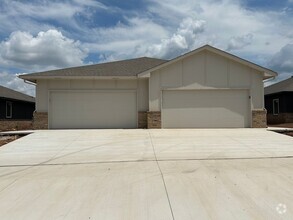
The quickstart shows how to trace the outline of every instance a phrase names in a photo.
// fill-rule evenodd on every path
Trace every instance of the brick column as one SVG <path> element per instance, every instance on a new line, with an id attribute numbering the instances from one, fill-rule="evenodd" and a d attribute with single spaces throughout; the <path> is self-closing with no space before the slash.
<path id="1" fill-rule="evenodd" d="M 36 129 L 48 129 L 48 113 L 46 112 L 37 112 L 35 111 L 33 115 L 33 128 Z"/>
<path id="2" fill-rule="evenodd" d="M 147 112 L 147 128 L 151 129 L 154 128 L 161 128 L 161 112 L 159 111 L 151 111 Z"/>
<path id="3" fill-rule="evenodd" d="M 256 109 L 252 110 L 252 128 L 267 128 L 267 124 L 266 117 L 267 112 L 266 109 Z"/>

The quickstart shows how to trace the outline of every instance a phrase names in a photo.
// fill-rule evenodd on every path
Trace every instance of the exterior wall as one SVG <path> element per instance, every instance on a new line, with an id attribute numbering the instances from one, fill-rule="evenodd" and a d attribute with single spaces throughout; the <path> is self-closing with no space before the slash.
<path id="1" fill-rule="evenodd" d="M 288 123 L 292 123 L 293 121 L 293 101 L 292 103 L 293 97 L 293 92 L 280 92 L 278 93 L 277 93 L 265 95 L 265 107 L 267 110 L 267 120 L 268 124 L 275 124 Z M 279 114 L 275 115 L 273 113 L 273 100 L 278 98 L 279 102 Z"/>
<path id="2" fill-rule="evenodd" d="M 48 129 L 48 113 L 46 112 L 34 112 L 33 127 L 33 129 Z"/>
<path id="3" fill-rule="evenodd" d="M 212 89 L 227 89 L 231 88 L 248 89 L 251 97 L 251 105 L 252 109 L 261 109 L 264 107 L 263 98 L 263 89 L 262 74 L 246 66 L 222 57 L 207 51 L 204 51 L 177 62 L 171 65 L 151 73 L 149 88 L 149 94 L 150 98 L 149 103 L 150 111 L 161 111 L 161 91 L 168 89 L 183 90 Z"/>
<path id="4" fill-rule="evenodd" d="M 293 92 L 279 92 L 281 93 L 270 94 L 265 96 L 265 107 L 267 110 L 269 114 L 273 114 L 273 101 L 274 99 L 278 99 L 279 101 L 279 113 L 293 113 Z"/>
<path id="5" fill-rule="evenodd" d="M 254 109 L 256 110 L 252 110 L 252 128 L 265 128 L 267 127 L 266 114 L 267 113 L 265 109 Z"/>
<path id="6" fill-rule="evenodd" d="M 0 131 L 4 131 L 19 130 L 29 130 L 33 129 L 32 122 L 31 120 L 0 120 Z"/>
<path id="7" fill-rule="evenodd" d="M 208 51 L 203 51 L 191 56 L 151 73 L 149 84 L 149 111 L 161 111 L 161 104 L 162 90 L 166 90 L 170 89 L 175 90 L 199 90 L 206 89 L 210 90 L 217 89 L 247 89 L 249 92 L 251 109 L 264 109 L 263 80 L 263 74 L 251 68 Z"/>
<path id="8" fill-rule="evenodd" d="M 268 124 L 278 124 L 289 123 L 293 123 L 293 113 L 281 113 L 277 115 L 271 114 L 268 113 L 267 116 L 267 120 Z"/>
<path id="9" fill-rule="evenodd" d="M 144 112 L 138 112 L 138 128 L 147 128 L 147 113 L 146 111 Z"/>
<path id="10" fill-rule="evenodd" d="M 11 120 L 32 120 L 34 109 L 35 111 L 35 103 L 12 99 L 6 98 L 0 98 L 0 119 Z M 6 102 L 8 101 L 12 103 L 12 118 L 6 118 Z"/>
<path id="11" fill-rule="evenodd" d="M 108 90 L 117 89 L 124 89 L 137 90 L 137 95 L 138 99 L 137 108 L 138 111 L 148 111 L 148 79 L 130 80 L 61 80 L 38 80 L 36 88 L 36 112 L 48 112 L 48 98 L 49 90 L 72 90 L 76 89 L 83 90 L 101 90 L 110 89 Z"/>

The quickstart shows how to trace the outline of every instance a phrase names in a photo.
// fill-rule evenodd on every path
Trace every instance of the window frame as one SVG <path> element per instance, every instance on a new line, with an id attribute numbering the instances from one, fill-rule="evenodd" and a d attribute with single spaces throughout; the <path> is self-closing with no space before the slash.
<path id="1" fill-rule="evenodd" d="M 11 119 L 12 117 L 12 102 L 10 101 L 6 101 L 6 117 L 7 119 Z M 10 107 L 10 112 L 8 112 L 8 104 Z"/>
<path id="2" fill-rule="evenodd" d="M 279 115 L 280 111 L 278 110 L 280 110 L 279 103 L 279 99 L 273 99 L 273 115 Z M 277 109 L 275 109 L 275 103 L 277 103 Z"/>

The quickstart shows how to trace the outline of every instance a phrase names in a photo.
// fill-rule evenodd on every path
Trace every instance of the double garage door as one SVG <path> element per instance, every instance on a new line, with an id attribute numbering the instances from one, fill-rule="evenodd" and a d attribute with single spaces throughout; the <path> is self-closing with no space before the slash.
<path id="1" fill-rule="evenodd" d="M 167 90 L 162 92 L 162 128 L 231 128 L 250 127 L 250 107 L 249 94 L 247 90 Z M 137 128 L 137 102 L 136 91 L 132 90 L 125 90 L 85 91 L 51 91 L 49 102 L 49 128 L 133 128 Z"/>
<path id="2" fill-rule="evenodd" d="M 118 90 L 92 91 L 72 90 L 70 91 L 51 91 L 49 99 L 49 127 L 57 129 L 60 128 L 137 128 L 137 118 L 136 91 L 132 90 Z"/>
<path id="3" fill-rule="evenodd" d="M 167 90 L 162 92 L 162 127 L 165 128 L 235 128 L 250 127 L 250 105 L 248 90 L 180 90 Z"/>

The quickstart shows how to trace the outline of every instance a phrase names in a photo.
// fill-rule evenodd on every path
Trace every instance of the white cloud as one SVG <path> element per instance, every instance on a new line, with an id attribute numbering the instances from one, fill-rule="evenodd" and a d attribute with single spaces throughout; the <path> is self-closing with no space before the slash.
<path id="1" fill-rule="evenodd" d="M 136 17 L 134 18 L 126 18 L 127 24 L 118 23 L 118 24 L 112 27 L 104 28 L 95 28 L 91 33 L 93 37 L 92 42 L 84 43 L 83 46 L 93 53 L 101 53 L 105 60 L 102 61 L 108 61 L 113 60 L 130 58 L 140 56 L 144 56 L 147 49 L 149 45 L 155 44 L 158 40 L 163 38 L 167 38 L 169 33 L 165 28 L 160 25 L 155 23 L 151 20 L 146 18 L 140 18 Z"/>
<path id="2" fill-rule="evenodd" d="M 31 96 L 35 96 L 35 86 L 30 84 L 25 83 L 23 80 L 18 78 L 17 75 L 18 74 L 10 74 L 5 72 L 1 72 L 0 75 L 1 80 L 0 81 L 0 85 L 26 94 Z"/>
<path id="3" fill-rule="evenodd" d="M 284 73 L 291 73 L 293 76 L 293 42 L 292 44 L 288 44 L 281 48 L 281 50 L 274 55 L 269 63 L 270 67 L 276 70 L 277 71 Z"/>
<path id="4" fill-rule="evenodd" d="M 183 2 L 180 0 L 147 0 L 148 5 L 146 12 L 136 17 L 126 18 L 128 24 L 119 24 L 114 27 L 106 28 L 96 28 L 94 32 L 95 40 L 86 46 L 94 50 L 105 53 L 107 57 L 122 59 L 137 56 L 151 56 L 169 58 L 176 56 L 205 44 L 210 44 L 221 49 L 233 51 L 237 55 L 248 59 L 253 57 L 253 62 L 263 65 L 284 45 L 293 40 L 290 36 L 291 24 L 287 20 L 287 15 L 281 12 L 250 10 L 242 5 L 241 0 L 225 0 L 221 1 L 213 0 L 187 0 Z"/>
<path id="5" fill-rule="evenodd" d="M 152 45 L 148 47 L 146 53 L 148 56 L 152 56 L 164 58 L 168 59 L 173 58 L 179 55 L 192 49 L 194 49 L 195 42 L 196 40 L 197 34 L 204 32 L 205 25 L 205 21 L 201 20 L 197 20 L 190 18 L 185 18 L 181 23 L 179 27 L 176 32 L 171 37 L 166 39 L 162 39 L 160 43 L 158 44 Z"/>
<path id="6" fill-rule="evenodd" d="M 265 82 L 265 86 L 268 86 L 277 82 L 282 81 L 288 78 L 293 77 L 293 44 L 287 44 L 278 51 L 271 59 L 268 63 L 268 66 L 279 73 L 279 75 L 274 79 Z"/>
<path id="7" fill-rule="evenodd" d="M 97 1 L 91 0 L 84 0 L 62 1 L 49 1 L 45 0 L 33 1 L 28 1 L 2 0 L 0 12 L 2 11 L 1 21 L 12 21 L 9 23 L 18 23 L 14 21 L 19 19 L 24 20 L 28 20 L 32 21 L 35 20 L 39 22 L 45 19 L 54 20 L 67 25 L 73 25 L 75 20 L 74 21 L 74 16 L 82 14 L 87 16 L 91 15 L 94 11 L 98 9 L 103 10 L 111 10 L 103 4 Z M 43 26 L 40 23 L 39 26 Z"/>
<path id="8" fill-rule="evenodd" d="M 70 39 L 62 35 L 62 33 L 56 30 L 49 30 L 45 32 L 39 32 L 36 36 L 32 36 L 30 33 L 17 31 L 12 33 L 8 39 L 0 43 L 0 64 L 1 64 L 7 67 L 16 67 L 24 69 L 28 71 L 32 71 L 71 66 L 83 65 L 83 59 L 87 56 L 87 52 L 81 46 L 80 42 Z"/>
<path id="9" fill-rule="evenodd" d="M 155 56 L 173 57 L 182 53 L 184 47 L 190 49 L 208 43 L 220 48 L 234 50 L 238 55 L 257 54 L 257 61 L 261 64 L 280 49 L 284 45 L 289 43 L 291 26 L 290 19 L 287 19 L 288 14 L 282 12 L 250 10 L 244 7 L 241 0 L 196 0 L 188 0 L 184 1 L 178 0 L 148 0 L 144 2 L 146 6 L 144 11 L 131 12 L 103 4 L 98 1 L 90 0 L 52 1 L 43 0 L 23 3 L 22 1 L 4 0 L 5 4 L 0 11 L 1 30 L 7 33 L 13 28 L 22 30 L 26 26 L 31 33 L 36 34 L 41 30 L 56 29 L 47 19 L 51 20 L 58 24 L 58 29 L 68 36 L 83 39 L 83 46 L 87 48 L 93 53 L 101 53 L 111 57 L 124 58 L 152 54 L 150 51 L 159 51 L 160 55 Z M 97 9 L 117 13 L 123 17 L 123 23 L 108 27 L 95 27 L 91 22 L 91 16 L 98 13 Z M 195 21 L 205 21 L 204 32 L 198 33 L 196 38 L 190 34 L 192 40 L 188 40 L 185 33 L 178 33 L 182 21 L 188 21 L 188 19 Z M 90 25 L 78 19 L 80 14 L 89 21 Z M 162 52 L 164 47 L 170 46 L 170 54 Z M 249 36 L 254 36 L 251 42 Z"/>
<path id="10" fill-rule="evenodd" d="M 234 50 L 238 50 L 244 48 L 246 46 L 250 45 L 252 42 L 253 38 L 253 34 L 245 34 L 247 35 L 239 36 L 235 36 L 230 39 L 228 45 L 227 50 L 229 51 Z"/>
<path id="11" fill-rule="evenodd" d="M 152 3 L 149 9 L 154 15 L 154 18 L 159 22 L 162 20 L 166 21 L 173 25 L 173 30 L 169 30 L 175 33 L 176 31 L 175 25 L 189 16 L 196 20 L 205 20 L 205 30 L 197 36 L 195 44 L 199 46 L 207 43 L 225 50 L 228 48 L 240 56 L 249 57 L 252 55 L 258 59 L 252 61 L 263 64 L 284 45 L 291 41 L 288 33 L 291 29 L 292 24 L 285 13 L 280 12 L 251 10 L 244 7 L 241 0 L 225 0 L 221 1 L 215 0 L 187 0 L 183 2 L 179 0 L 162 0 L 158 1 L 152 0 L 148 1 Z"/>

